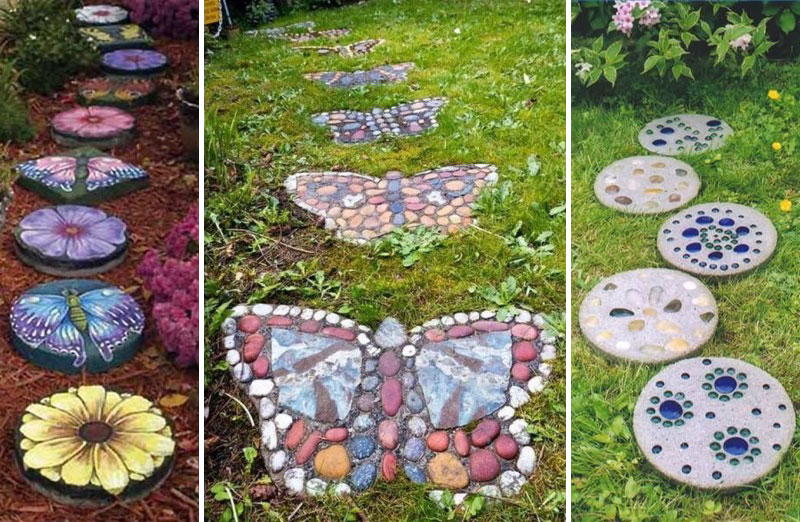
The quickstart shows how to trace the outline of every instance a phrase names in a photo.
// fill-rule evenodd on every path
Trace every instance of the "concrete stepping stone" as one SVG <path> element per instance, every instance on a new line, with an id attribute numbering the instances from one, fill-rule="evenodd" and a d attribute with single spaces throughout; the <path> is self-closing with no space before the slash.
<path id="1" fill-rule="evenodd" d="M 19 175 L 18 183 L 29 190 L 54 203 L 59 204 L 94 205 L 123 196 L 148 185 L 149 177 L 145 170 L 112 157 L 92 148 L 81 148 L 56 156 L 48 156 L 18 164 L 15 169 Z"/>
<path id="2" fill-rule="evenodd" d="M 375 178 L 354 173 L 336 172 L 298 173 L 288 178 L 284 184 L 295 204 L 324 219 L 325 227 L 336 232 L 338 238 L 358 244 L 362 244 L 390 233 L 400 228 L 421 226 L 434 227 L 442 233 L 455 233 L 473 223 L 472 209 L 480 191 L 497 180 L 497 168 L 487 164 L 468 164 L 443 167 L 422 172 L 410 177 L 396 171 L 388 172 L 383 179 Z"/>
<path id="3" fill-rule="evenodd" d="M 639 142 L 646 149 L 657 154 L 672 156 L 682 154 L 699 154 L 722 147 L 727 137 L 733 134 L 733 130 L 727 123 L 712 116 L 696 114 L 681 114 L 659 118 L 650 122 L 639 132 Z"/>
<path id="4" fill-rule="evenodd" d="M 295 46 L 291 48 L 296 52 L 311 53 L 322 55 L 338 54 L 342 57 L 351 57 L 365 55 L 373 51 L 375 47 L 382 44 L 386 40 L 380 39 L 368 39 L 351 44 L 332 46 Z"/>
<path id="5" fill-rule="evenodd" d="M 522 310 L 500 322 L 493 311 L 460 313 L 433 320 L 408 332 L 396 319 L 387 318 L 376 331 L 331 312 L 286 305 L 257 304 L 237 306 L 223 324 L 223 346 L 235 381 L 248 393 L 260 414 L 263 458 L 273 480 L 293 495 L 319 495 L 331 489 L 337 494 L 366 490 L 378 480 L 392 482 L 401 470 L 414 482 L 430 482 L 440 488 L 500 496 L 517 495 L 537 465 L 526 421 L 517 417 L 515 411 L 544 389 L 556 358 L 555 337 L 542 330 L 545 319 Z"/>
<path id="6" fill-rule="evenodd" d="M 22 356 L 37 365 L 47 369 L 69 374 L 85 371 L 92 373 L 104 372 L 129 360 L 135 355 L 141 345 L 145 319 L 141 309 L 134 299 L 122 290 L 96 280 L 68 279 L 38 285 L 28 290 L 13 302 L 10 315 L 13 345 Z"/>
<path id="7" fill-rule="evenodd" d="M 662 363 L 686 357 L 699 350 L 714 334 L 718 321 L 718 311 L 715 299 L 703 283 L 693 277 L 678 271 L 658 268 L 649 268 L 618 273 L 599 282 L 589 293 L 581 304 L 579 319 L 582 333 L 592 345 L 604 354 L 616 359 L 645 363 Z"/>
<path id="8" fill-rule="evenodd" d="M 150 400 L 138 395 L 108 389 L 98 385 L 85 385 L 55 393 L 27 406 L 15 430 L 14 459 L 22 476 L 31 487 L 56 502 L 83 507 L 97 507 L 119 502 L 125 503 L 140 500 L 162 485 L 173 468 L 175 452 L 174 427 L 172 421 Z"/>
<path id="9" fill-rule="evenodd" d="M 757 482 L 773 470 L 790 447 L 795 429 L 795 413 L 791 400 L 780 383 L 761 369 L 743 361 L 729 358 L 710 357 L 688 359 L 668 366 L 651 379 L 642 391 L 634 410 L 634 432 L 641 451 L 658 472 L 676 482 L 706 490 L 732 490 Z"/>
<path id="10" fill-rule="evenodd" d="M 135 49 L 148 48 L 152 46 L 152 40 L 149 36 L 140 26 L 133 24 L 123 24 L 119 25 L 109 25 L 85 27 L 79 29 L 85 38 L 96 45 L 101 52 L 108 52 L 123 49 Z"/>
<path id="11" fill-rule="evenodd" d="M 385 109 L 376 108 L 369 112 L 346 110 L 320 113 L 312 115 L 312 120 L 315 124 L 328 127 L 332 130 L 334 141 L 344 144 L 367 143 L 379 139 L 382 135 L 411 136 L 420 134 L 432 128 L 438 128 L 437 116 L 442 107 L 447 103 L 447 98 L 424 98 Z"/>
<path id="12" fill-rule="evenodd" d="M 777 231 L 769 219 L 753 208 L 733 203 L 707 203 L 688 208 L 666 220 L 658 234 L 658 249 L 667 262 L 680 270 L 703 276 L 730 276 L 744 273 L 754 269 L 768 260 L 774 252 L 777 242 Z"/>
<path id="13" fill-rule="evenodd" d="M 78 91 L 79 100 L 86 105 L 102 105 L 113 106 L 125 109 L 141 106 L 152 102 L 156 96 L 157 86 L 153 81 L 143 78 L 131 78 L 107 76 L 87 80 L 80 84 Z"/>
<path id="14" fill-rule="evenodd" d="M 603 205 L 622 212 L 636 214 L 651 214 L 665 212 L 679 208 L 689 202 L 698 194 L 701 184 L 699 177 L 690 165 L 672 158 L 660 156 L 635 156 L 616 161 L 608 166 L 597 176 L 594 187 L 596 196 Z"/>
<path id="15" fill-rule="evenodd" d="M 127 20 L 129 15 L 128 11 L 120 7 L 111 5 L 96 5 L 92 6 L 86 6 L 75 10 L 77 20 L 81 25 L 92 26 L 99 26 L 117 24 L 123 23 Z"/>
<path id="16" fill-rule="evenodd" d="M 129 113 L 116 107 L 100 106 L 80 106 L 57 114 L 51 121 L 51 135 L 54 141 L 60 145 L 71 148 L 88 146 L 100 149 L 106 149 L 125 146 L 133 137 L 135 126 L 135 118 Z"/>
<path id="17" fill-rule="evenodd" d="M 408 72 L 415 67 L 411 62 L 398 64 L 381 66 L 365 71 L 356 71 L 350 72 L 338 71 L 311 73 L 304 76 L 308 80 L 320 82 L 330 87 L 341 88 L 350 88 L 359 87 L 365 85 L 377 85 L 389 83 L 396 83 L 406 81 Z"/>
<path id="18" fill-rule="evenodd" d="M 24 217 L 14 231 L 16 253 L 23 262 L 41 272 L 60 277 L 80 277 L 102 273 L 112 269 L 122 263 L 128 250 L 129 239 L 126 225 L 122 220 L 108 215 L 100 209 L 82 206 L 64 205 L 38 209 Z"/>
<path id="19" fill-rule="evenodd" d="M 123 49 L 104 54 L 101 58 L 101 68 L 108 73 L 127 76 L 148 76 L 157 74 L 163 72 L 168 66 L 168 58 L 164 55 L 158 52 L 150 50 L 132 49 Z"/>
<path id="20" fill-rule="evenodd" d="M 286 36 L 286 35 L 305 31 L 309 32 L 313 30 L 316 24 L 312 21 L 305 21 L 307 22 L 302 22 L 279 27 L 257 30 L 246 31 L 245 34 L 252 36 L 259 35 L 263 35 L 272 38 L 281 38 Z"/>

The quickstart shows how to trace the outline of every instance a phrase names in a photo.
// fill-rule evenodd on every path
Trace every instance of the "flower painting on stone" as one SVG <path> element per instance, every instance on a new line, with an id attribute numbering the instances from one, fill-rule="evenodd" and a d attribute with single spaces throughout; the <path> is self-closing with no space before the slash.
<path id="1" fill-rule="evenodd" d="M 118 70 L 133 72 L 147 71 L 157 69 L 166 65 L 168 59 L 163 54 L 153 51 L 134 49 L 125 49 L 104 54 L 101 59 L 103 65 Z"/>
<path id="2" fill-rule="evenodd" d="M 101 139 L 115 136 L 121 132 L 133 129 L 135 122 L 134 117 L 122 110 L 113 107 L 92 106 L 88 107 L 80 107 L 63 112 L 55 116 L 52 122 L 54 129 L 60 132 L 85 138 Z"/>
<path id="3" fill-rule="evenodd" d="M 87 6 L 76 10 L 76 15 L 79 22 L 90 25 L 100 25 L 120 23 L 128 18 L 128 12 L 124 9 L 119 7 L 108 5 L 97 5 L 95 6 Z"/>

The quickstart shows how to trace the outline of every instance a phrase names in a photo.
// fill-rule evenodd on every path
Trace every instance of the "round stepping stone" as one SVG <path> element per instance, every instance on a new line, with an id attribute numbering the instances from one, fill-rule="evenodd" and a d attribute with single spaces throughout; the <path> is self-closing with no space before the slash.
<path id="1" fill-rule="evenodd" d="M 149 48 L 152 44 L 152 40 L 140 26 L 133 24 L 125 24 L 121 25 L 110 25 L 87 27 L 82 28 L 79 30 L 84 37 L 97 46 L 101 52 L 108 52 L 123 49 L 128 49 Z"/>
<path id="2" fill-rule="evenodd" d="M 101 58 L 101 67 L 107 72 L 112 74 L 127 75 L 144 76 L 157 74 L 164 71 L 168 66 L 168 60 L 166 56 L 155 51 L 135 49 L 125 49 L 111 52 L 104 54 Z"/>
<path id="3" fill-rule="evenodd" d="M 780 383 L 764 371 L 743 361 L 729 358 L 691 358 L 668 366 L 651 379 L 642 391 L 634 410 L 634 431 L 638 445 L 647 459 L 660 473 L 677 482 L 708 490 L 729 490 L 755 483 L 774 469 L 790 446 L 795 429 L 795 413 L 790 399 Z"/>
<path id="4" fill-rule="evenodd" d="M 98 106 L 90 106 L 88 107 L 77 107 L 58 114 L 54 117 L 51 123 L 51 133 L 55 142 L 66 147 L 77 147 L 88 146 L 100 149 L 107 149 L 126 145 L 133 136 L 135 124 L 135 118 L 130 114 L 116 107 Z"/>
<path id="5" fill-rule="evenodd" d="M 62 280 L 34 286 L 14 301 L 11 308 L 12 341 L 15 348 L 23 357 L 44 368 L 70 374 L 85 371 L 92 373 L 104 372 L 125 362 L 133 357 L 141 345 L 145 319 L 141 309 L 134 299 L 122 290 L 99 281 L 87 280 Z"/>
<path id="6" fill-rule="evenodd" d="M 718 320 L 718 312 L 715 298 L 702 282 L 691 276 L 676 270 L 653 268 L 623 272 L 604 279 L 594 287 L 581 304 L 579 319 L 582 332 L 590 343 L 604 354 L 616 359 L 645 363 L 661 363 L 686 357 L 697 351 L 713 336 Z"/>
<path id="7" fill-rule="evenodd" d="M 745 273 L 756 268 L 768 260 L 774 252 L 777 242 L 777 231 L 769 219 L 755 209 L 734 203 L 708 203 L 690 207 L 666 220 L 658 235 L 658 249 L 666 261 L 680 270 L 703 276 L 728 276 Z"/>
<path id="8" fill-rule="evenodd" d="M 128 250 L 128 239 L 127 226 L 118 218 L 109 216 L 103 211 L 91 207 L 65 205 L 39 209 L 24 217 L 14 231 L 16 252 L 22 261 L 41 272 L 61 277 L 72 277 L 85 276 L 105 272 L 121 264 Z"/>
<path id="9" fill-rule="evenodd" d="M 699 178 L 690 165 L 672 158 L 660 156 L 635 156 L 616 161 L 607 167 L 597 176 L 594 187 L 596 196 L 603 205 L 625 213 L 640 214 L 651 214 L 669 211 L 679 208 L 691 200 L 698 194 L 701 184 Z"/>
<path id="10" fill-rule="evenodd" d="M 94 385 L 75 388 L 53 394 L 27 406 L 15 431 L 14 459 L 24 479 L 37 491 L 57 502 L 84 507 L 96 507 L 118 502 L 130 502 L 144 498 L 164 482 L 173 468 L 175 447 L 172 423 L 153 402 L 141 396 L 110 390 Z"/>
<path id="11" fill-rule="evenodd" d="M 90 79 L 84 82 L 79 86 L 78 95 L 81 102 L 87 105 L 108 105 L 123 108 L 137 107 L 151 102 L 156 97 L 156 85 L 152 81 L 142 78 L 135 78 L 113 77 L 109 76 Z"/>
<path id="12" fill-rule="evenodd" d="M 733 129 L 726 123 L 712 116 L 696 114 L 681 114 L 659 118 L 650 122 L 639 132 L 639 142 L 646 149 L 657 154 L 672 156 L 682 154 L 699 154 L 722 147 L 727 137 L 733 134 Z"/>
<path id="13" fill-rule="evenodd" d="M 75 10 L 77 20 L 80 24 L 90 26 L 97 26 L 122 23 L 127 20 L 129 15 L 127 10 L 113 5 L 96 5 L 92 6 L 86 6 Z"/>

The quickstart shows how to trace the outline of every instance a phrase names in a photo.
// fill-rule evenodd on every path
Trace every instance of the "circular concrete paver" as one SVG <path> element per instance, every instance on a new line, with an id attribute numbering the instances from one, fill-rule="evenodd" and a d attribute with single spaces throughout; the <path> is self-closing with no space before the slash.
<path id="1" fill-rule="evenodd" d="M 697 114 L 681 114 L 659 118 L 650 122 L 639 132 L 639 141 L 643 147 L 654 153 L 672 156 L 682 154 L 700 154 L 723 146 L 726 138 L 733 133 L 733 129 L 725 122 L 715 117 Z"/>

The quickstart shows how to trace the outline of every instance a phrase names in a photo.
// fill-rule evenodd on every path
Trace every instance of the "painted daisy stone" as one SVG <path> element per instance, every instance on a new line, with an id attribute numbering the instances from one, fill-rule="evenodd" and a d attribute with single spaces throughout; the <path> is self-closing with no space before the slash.
<path id="1" fill-rule="evenodd" d="M 95 5 L 93 6 L 86 6 L 75 10 L 78 22 L 84 25 L 90 25 L 94 26 L 99 25 L 118 24 L 128 19 L 128 11 L 119 7 L 111 5 Z"/>
<path id="2" fill-rule="evenodd" d="M 107 52 L 122 49 L 130 49 L 147 48 L 152 45 L 152 40 L 140 26 L 133 24 L 126 24 L 122 25 L 107 25 L 81 28 L 80 31 L 83 36 L 91 42 L 94 43 L 101 52 Z"/>
<path id="3" fill-rule="evenodd" d="M 109 76 L 90 79 L 82 83 L 78 89 L 79 100 L 86 105 L 108 105 L 123 108 L 130 108 L 150 103 L 155 97 L 157 89 L 155 83 L 150 80 L 142 78 L 130 78 Z"/>
<path id="4" fill-rule="evenodd" d="M 55 393 L 27 406 L 15 431 L 14 457 L 24 479 L 37 491 L 60 503 L 86 507 L 102 506 L 116 502 L 129 502 L 142 499 L 163 483 L 171 471 L 174 463 L 175 445 L 172 422 L 153 402 L 141 396 L 107 389 L 93 384 Z"/>
<path id="5" fill-rule="evenodd" d="M 143 312 L 135 300 L 122 290 L 99 281 L 72 279 L 41 284 L 30 289 L 16 299 L 12 305 L 10 314 L 13 345 L 21 355 L 35 364 L 51 370 L 69 374 L 83 372 L 100 373 L 124 363 L 133 357 L 141 345 L 145 320 Z"/>
<path id="6" fill-rule="evenodd" d="M 639 141 L 642 146 L 651 152 L 671 156 L 682 154 L 699 154 L 722 147 L 727 137 L 733 134 L 733 129 L 726 123 L 712 116 L 696 114 L 681 114 L 660 118 L 650 122 L 639 132 Z"/>
<path id="7" fill-rule="evenodd" d="M 112 74 L 129 75 L 141 75 L 143 76 L 156 74 L 164 71 L 168 65 L 168 60 L 166 56 L 155 51 L 135 49 L 125 49 L 111 52 L 104 54 L 101 58 L 101 67 L 107 72 Z"/>
<path id="8" fill-rule="evenodd" d="M 759 481 L 777 466 L 791 444 L 795 428 L 795 412 L 791 401 L 783 387 L 777 380 L 759 368 L 738 359 L 709 357 L 687 359 L 668 366 L 651 379 L 642 391 L 634 410 L 634 430 L 637 442 L 645 457 L 662 474 L 673 481 L 707 490 L 732 490 Z"/>
<path id="9" fill-rule="evenodd" d="M 127 227 L 121 219 L 109 216 L 100 209 L 82 206 L 64 205 L 39 209 L 25 216 L 14 231 L 16 252 L 23 262 L 44 273 L 61 277 L 74 277 L 92 275 L 107 271 L 121 264 L 128 250 L 128 238 Z"/>
<path id="10" fill-rule="evenodd" d="M 135 126 L 135 118 L 130 114 L 118 108 L 102 106 L 90 106 L 88 107 L 77 107 L 58 114 L 54 117 L 51 123 L 51 133 L 54 141 L 63 146 L 68 147 L 92 146 L 101 149 L 125 146 L 132 138 Z"/>

